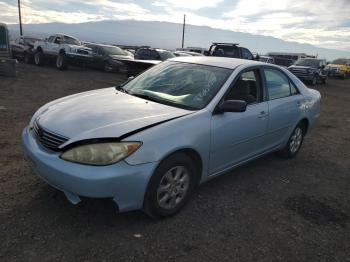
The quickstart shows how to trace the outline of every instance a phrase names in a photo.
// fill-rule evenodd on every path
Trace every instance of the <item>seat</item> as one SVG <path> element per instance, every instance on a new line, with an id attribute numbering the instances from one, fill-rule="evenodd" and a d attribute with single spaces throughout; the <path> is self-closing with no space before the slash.
<path id="1" fill-rule="evenodd" d="M 248 81 L 245 81 L 240 78 L 235 84 L 228 95 L 227 100 L 242 100 L 247 102 L 248 104 L 256 102 L 256 100 L 254 96 L 250 94 L 250 86 Z"/>

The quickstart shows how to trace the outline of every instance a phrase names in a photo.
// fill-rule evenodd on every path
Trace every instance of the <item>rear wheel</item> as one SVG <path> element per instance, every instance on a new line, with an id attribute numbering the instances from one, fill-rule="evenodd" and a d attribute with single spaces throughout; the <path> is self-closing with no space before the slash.
<path id="1" fill-rule="evenodd" d="M 113 70 L 113 68 L 108 61 L 105 61 L 104 66 L 104 71 L 107 72 L 112 72 Z"/>
<path id="2" fill-rule="evenodd" d="M 305 127 L 303 123 L 299 123 L 293 131 L 288 141 L 288 142 L 284 148 L 277 152 L 278 155 L 285 158 L 292 158 L 296 156 L 300 149 L 302 145 L 305 133 Z"/>
<path id="3" fill-rule="evenodd" d="M 166 217 L 175 215 L 187 202 L 196 183 L 196 167 L 193 163 L 193 160 L 184 154 L 174 154 L 162 162 L 155 171 L 149 183 L 144 201 L 144 210 L 150 217 Z"/>
<path id="4" fill-rule="evenodd" d="M 36 65 L 41 66 L 44 64 L 44 55 L 42 51 L 40 50 L 36 52 L 34 56 L 34 61 Z"/>
<path id="5" fill-rule="evenodd" d="M 327 84 L 328 82 L 328 76 L 326 76 L 322 81 L 323 84 Z"/>

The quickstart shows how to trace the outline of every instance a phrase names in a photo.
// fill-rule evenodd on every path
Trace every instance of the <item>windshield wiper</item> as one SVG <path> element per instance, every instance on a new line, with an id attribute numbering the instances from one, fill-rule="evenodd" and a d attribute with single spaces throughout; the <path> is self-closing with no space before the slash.
<path id="1" fill-rule="evenodd" d="M 128 91 L 122 87 L 124 86 L 122 85 L 118 86 L 116 86 L 115 89 L 117 90 L 125 93 L 128 94 Z"/>
<path id="2" fill-rule="evenodd" d="M 137 93 L 129 93 L 130 95 L 144 99 L 155 102 L 162 103 L 161 100 L 157 99 L 156 98 L 145 94 Z"/>

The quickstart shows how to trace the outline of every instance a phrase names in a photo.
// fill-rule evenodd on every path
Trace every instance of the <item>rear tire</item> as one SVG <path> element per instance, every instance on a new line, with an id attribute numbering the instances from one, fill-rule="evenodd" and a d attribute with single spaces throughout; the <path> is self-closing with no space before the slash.
<path id="1" fill-rule="evenodd" d="M 61 53 L 57 56 L 56 61 L 56 68 L 60 70 L 66 70 L 68 67 L 68 60 L 65 54 L 63 53 Z"/>
<path id="2" fill-rule="evenodd" d="M 326 76 L 322 81 L 323 84 L 327 84 L 328 82 L 328 76 Z"/>
<path id="3" fill-rule="evenodd" d="M 179 153 L 173 155 L 162 161 L 155 171 L 149 182 L 144 200 L 144 212 L 151 217 L 156 218 L 167 217 L 172 216 L 179 212 L 182 207 L 187 203 L 192 192 L 196 184 L 197 171 L 196 167 L 191 158 L 184 154 Z"/>
<path id="4" fill-rule="evenodd" d="M 292 133 L 287 143 L 284 148 L 277 152 L 277 155 L 284 158 L 292 158 L 296 156 L 300 149 L 302 145 L 305 134 L 305 127 L 303 123 L 299 123 L 295 128 Z"/>
<path id="5" fill-rule="evenodd" d="M 41 66 L 44 64 L 44 58 L 45 60 L 43 52 L 39 50 L 39 51 L 36 52 L 34 56 L 34 61 L 36 65 Z"/>
<path id="6" fill-rule="evenodd" d="M 104 64 L 104 71 L 109 73 L 110 72 L 114 71 L 113 70 L 113 69 L 109 62 L 107 61 L 105 61 Z"/>

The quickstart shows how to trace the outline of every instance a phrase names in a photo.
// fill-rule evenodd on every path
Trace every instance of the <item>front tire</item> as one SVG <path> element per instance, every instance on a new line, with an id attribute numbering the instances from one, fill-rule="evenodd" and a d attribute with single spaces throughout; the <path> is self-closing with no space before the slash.
<path id="1" fill-rule="evenodd" d="M 313 78 L 311 83 L 313 87 L 314 86 L 317 85 L 318 81 L 318 77 L 316 74 Z"/>
<path id="2" fill-rule="evenodd" d="M 175 215 L 187 203 L 196 183 L 197 170 L 191 158 L 184 154 L 175 154 L 162 161 L 155 171 L 150 181 L 145 195 L 144 204 L 144 212 L 154 218 L 167 217 Z"/>
<path id="3" fill-rule="evenodd" d="M 28 53 L 24 53 L 24 63 L 27 64 L 32 64 L 32 58 Z"/>
<path id="4" fill-rule="evenodd" d="M 301 123 L 299 123 L 293 131 L 287 143 L 284 148 L 277 152 L 278 155 L 284 158 L 292 158 L 296 156 L 300 149 L 302 145 L 305 133 L 305 126 Z"/>
<path id="5" fill-rule="evenodd" d="M 63 53 L 61 53 L 57 56 L 56 61 L 56 68 L 60 70 L 66 70 L 68 67 L 68 60 L 65 54 Z"/>

